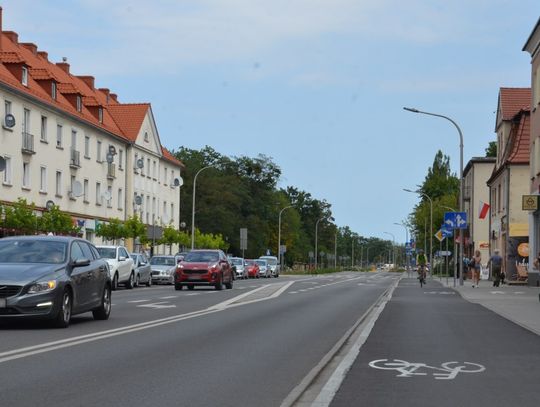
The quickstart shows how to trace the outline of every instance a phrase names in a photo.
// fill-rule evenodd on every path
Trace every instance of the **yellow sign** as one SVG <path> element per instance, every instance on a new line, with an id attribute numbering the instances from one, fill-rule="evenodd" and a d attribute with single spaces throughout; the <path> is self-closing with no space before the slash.
<path id="1" fill-rule="evenodd" d="M 434 236 L 440 241 L 438 242 L 442 242 L 442 241 L 444 238 L 442 231 L 442 230 L 439 229 L 435 234 Z"/>
<path id="2" fill-rule="evenodd" d="M 514 237 L 524 237 L 529 235 L 529 229 L 528 231 L 529 226 L 528 223 L 511 223 L 509 226 L 509 236 Z"/>
<path id="3" fill-rule="evenodd" d="M 522 210 L 531 210 L 533 211 L 538 209 L 538 195 L 523 195 L 522 198 Z"/>

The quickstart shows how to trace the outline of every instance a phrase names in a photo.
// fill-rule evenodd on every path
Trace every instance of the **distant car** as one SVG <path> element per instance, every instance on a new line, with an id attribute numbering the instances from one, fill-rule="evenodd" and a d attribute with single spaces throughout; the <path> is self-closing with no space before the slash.
<path id="1" fill-rule="evenodd" d="M 174 284 L 174 280 L 175 272 L 177 265 L 177 261 L 174 255 L 155 255 L 150 259 L 150 263 L 152 272 L 152 282 L 158 284 Z"/>
<path id="2" fill-rule="evenodd" d="M 247 279 L 248 277 L 247 272 L 247 268 L 245 264 L 245 260 L 243 258 L 235 257 L 230 257 L 229 260 L 232 266 L 237 278 Z"/>
<path id="3" fill-rule="evenodd" d="M 124 284 L 126 288 L 131 289 L 135 286 L 135 275 L 133 259 L 130 256 L 127 250 L 124 246 L 110 246 L 100 245 L 96 247 L 102 258 L 103 258 L 108 262 L 112 284 L 112 289 L 116 290 L 119 284 Z"/>
<path id="4" fill-rule="evenodd" d="M 260 256 L 260 260 L 261 259 L 267 260 L 269 266 L 271 270 L 271 275 L 276 278 L 279 277 L 280 271 L 280 266 L 278 263 L 278 258 L 275 256 Z"/>
<path id="5" fill-rule="evenodd" d="M 244 260 L 246 264 L 245 267 L 247 270 L 247 274 L 248 278 L 259 278 L 259 266 L 255 260 L 251 259 Z"/>
<path id="6" fill-rule="evenodd" d="M 179 261 L 183 260 L 186 255 L 189 252 L 179 252 L 175 254 L 175 259 L 176 257 L 177 261 Z"/>
<path id="7" fill-rule="evenodd" d="M 151 264 L 150 266 L 149 261 L 145 254 L 141 253 L 132 253 L 131 256 L 134 262 L 135 272 L 135 286 L 139 286 L 140 284 L 144 284 L 149 287 L 152 285 Z"/>
<path id="8" fill-rule="evenodd" d="M 262 277 L 269 278 L 272 276 L 271 269 L 269 265 L 267 260 L 263 259 L 255 259 L 255 262 L 258 264 L 259 268 L 259 276 Z"/>
<path id="9" fill-rule="evenodd" d="M 50 319 L 54 326 L 62 328 L 69 326 L 72 315 L 92 311 L 94 318 L 100 320 L 108 320 L 111 310 L 111 283 L 108 264 L 100 255 L 94 246 L 86 240 L 70 237 L 46 236 L 21 236 L 0 239 L 0 319 L 17 318 L 35 318 Z"/>
<path id="10" fill-rule="evenodd" d="M 191 250 L 185 257 L 183 261 L 178 264 L 175 281 L 175 290 L 181 290 L 185 285 L 189 290 L 193 290 L 195 286 L 214 286 L 216 290 L 222 290 L 224 284 L 227 289 L 232 289 L 233 285 L 233 270 L 224 252 L 220 250 Z"/>

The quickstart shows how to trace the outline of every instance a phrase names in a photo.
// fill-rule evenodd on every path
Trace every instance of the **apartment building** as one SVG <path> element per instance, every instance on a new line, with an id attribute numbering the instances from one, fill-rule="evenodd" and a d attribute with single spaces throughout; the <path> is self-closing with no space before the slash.
<path id="1" fill-rule="evenodd" d="M 5 161 L 5 169 L 1 174 L 0 203 L 9 204 L 21 197 L 36 204 L 39 211 L 46 210 L 47 205 L 54 204 L 70 215 L 88 240 L 100 243 L 95 234 L 96 224 L 115 218 L 123 220 L 135 213 L 148 225 L 179 224 L 180 182 L 183 165 L 161 144 L 150 104 L 122 104 L 116 95 L 106 88 L 96 88 L 94 77 L 87 75 L 73 75 L 66 59 L 55 63 L 49 61 L 48 54 L 32 43 L 19 41 L 19 35 L 12 31 L 0 31 L 0 155 Z"/>

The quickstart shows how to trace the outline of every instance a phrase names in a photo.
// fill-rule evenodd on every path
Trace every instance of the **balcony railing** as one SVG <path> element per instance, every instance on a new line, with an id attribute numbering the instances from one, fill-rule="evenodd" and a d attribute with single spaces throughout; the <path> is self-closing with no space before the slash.
<path id="1" fill-rule="evenodd" d="M 70 167 L 73 168 L 80 168 L 80 151 L 78 151 L 72 148 L 70 151 Z"/>
<path id="2" fill-rule="evenodd" d="M 35 154 L 34 143 L 34 135 L 24 132 L 22 134 L 22 153 L 29 154 Z"/>
<path id="3" fill-rule="evenodd" d="M 108 179 L 112 179 L 111 180 L 116 178 L 115 171 L 116 173 L 116 165 L 113 163 L 108 163 L 107 176 Z"/>

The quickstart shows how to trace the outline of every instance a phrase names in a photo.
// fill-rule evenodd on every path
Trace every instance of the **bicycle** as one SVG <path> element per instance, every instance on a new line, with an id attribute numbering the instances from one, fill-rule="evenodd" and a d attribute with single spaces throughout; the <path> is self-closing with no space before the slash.
<path id="1" fill-rule="evenodd" d="M 418 277 L 420 284 L 420 285 L 422 288 L 425 283 L 426 285 L 426 266 L 424 265 L 419 265 L 418 267 L 418 271 L 419 277 Z"/>

